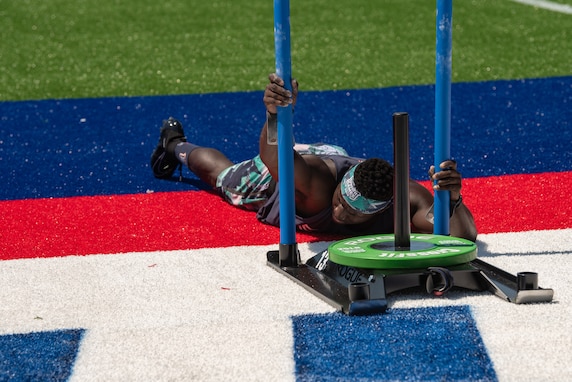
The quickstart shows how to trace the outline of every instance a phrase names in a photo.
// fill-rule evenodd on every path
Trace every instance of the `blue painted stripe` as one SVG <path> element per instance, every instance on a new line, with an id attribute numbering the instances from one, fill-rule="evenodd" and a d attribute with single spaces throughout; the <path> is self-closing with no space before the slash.
<path id="1" fill-rule="evenodd" d="M 349 317 L 338 313 L 321 315 L 307 315 L 293 317 L 294 345 L 297 381 L 334 381 L 380 380 L 403 381 L 496 381 L 497 377 L 470 310 L 466 305 L 409 309 L 392 309 L 389 314 L 375 316 Z"/>
<path id="2" fill-rule="evenodd" d="M 149 168 L 149 157 L 156 144 L 162 119 L 173 116 L 183 122 L 189 140 L 200 145 L 218 147 L 234 161 L 247 159 L 258 153 L 258 135 L 265 118 L 261 92 L 149 97 L 53 100 L 0 103 L 0 150 L 1 176 L 0 200 L 29 198 L 144 193 L 148 191 L 179 191 L 205 188 L 191 173 L 185 171 L 186 182 L 168 182 L 154 179 Z M 452 84 L 452 156 L 458 160 L 464 177 L 480 177 L 512 174 L 570 170 L 572 163 L 572 77 Z M 297 142 L 323 141 L 344 146 L 354 156 L 392 158 L 392 113 L 406 110 L 410 115 L 411 177 L 425 180 L 427 169 L 433 162 L 434 126 L 434 86 L 404 87 L 342 91 L 304 92 L 300 94 L 294 119 L 294 132 Z"/>
<path id="3" fill-rule="evenodd" d="M 71 375 L 82 337 L 84 333 L 84 329 L 74 329 L 72 330 L 59 330 L 47 332 L 38 332 L 22 334 L 4 335 L 0 336 L 0 381 L 63 381 L 68 379 Z"/>

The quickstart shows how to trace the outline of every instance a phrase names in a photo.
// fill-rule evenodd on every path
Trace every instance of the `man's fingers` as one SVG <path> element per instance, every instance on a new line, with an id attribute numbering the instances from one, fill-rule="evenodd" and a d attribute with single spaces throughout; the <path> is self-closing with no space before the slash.
<path id="1" fill-rule="evenodd" d="M 263 98 L 264 103 L 268 106 L 279 106 L 284 107 L 294 103 L 295 102 L 294 98 L 297 94 L 298 90 L 298 84 L 296 80 L 292 78 L 292 92 L 284 87 L 284 82 L 276 73 L 272 73 L 268 76 L 270 83 L 266 87 Z"/>
<path id="2" fill-rule="evenodd" d="M 264 93 L 264 98 L 263 100 L 266 105 L 281 106 L 287 106 L 292 103 L 292 99 L 288 97 L 284 97 L 283 95 L 269 91 L 268 91 Z"/>
<path id="3" fill-rule="evenodd" d="M 440 168 L 443 169 L 453 169 L 453 170 L 457 168 L 457 164 L 455 160 L 449 159 L 444 161 L 440 164 Z"/>
<path id="4" fill-rule="evenodd" d="M 431 165 L 428 171 L 428 175 L 430 179 L 433 179 L 433 176 L 435 172 L 435 166 L 433 165 Z"/>
<path id="5" fill-rule="evenodd" d="M 456 178 L 448 177 L 449 178 L 440 179 L 438 180 L 437 185 L 441 186 L 442 187 L 453 185 L 457 185 L 460 184 L 459 179 L 460 178 Z"/>
<path id="6" fill-rule="evenodd" d="M 265 93 L 265 97 L 268 97 L 276 100 L 277 101 L 286 105 L 292 102 L 292 93 L 286 89 L 274 83 L 272 83 L 267 86 L 267 89 Z"/>
<path id="7" fill-rule="evenodd" d="M 459 179 L 461 178 L 461 174 L 457 171 L 453 169 L 446 169 L 438 172 L 433 175 L 433 179 L 438 180 Z"/>
<path id="8" fill-rule="evenodd" d="M 298 85 L 299 85 L 296 79 L 292 79 L 292 89 L 296 91 L 298 90 Z"/>
<path id="9" fill-rule="evenodd" d="M 268 80 L 272 83 L 278 84 L 280 86 L 284 86 L 284 82 L 282 78 L 280 77 L 275 73 L 271 73 L 268 78 L 270 79 Z"/>

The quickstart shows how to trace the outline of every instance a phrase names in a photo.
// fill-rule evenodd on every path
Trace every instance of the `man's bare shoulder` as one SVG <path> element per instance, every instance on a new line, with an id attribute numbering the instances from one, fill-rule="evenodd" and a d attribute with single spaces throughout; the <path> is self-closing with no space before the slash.
<path id="1" fill-rule="evenodd" d="M 335 165 L 333 161 L 329 159 L 312 154 L 305 154 L 301 157 L 307 162 L 308 166 L 312 168 L 312 170 L 317 172 L 324 176 L 328 175 L 333 177 L 335 179 L 337 174 L 337 170 Z"/>
<path id="2" fill-rule="evenodd" d="M 426 187 L 419 183 L 411 179 L 409 183 L 410 191 L 410 201 L 411 207 L 416 209 L 421 208 L 426 208 L 430 207 L 433 202 L 433 197 L 430 191 Z"/>
<path id="3" fill-rule="evenodd" d="M 318 213 L 329 206 L 331 206 L 333 194 L 337 185 L 335 176 L 327 163 L 318 156 L 311 154 L 306 154 L 302 156 L 305 161 L 310 172 L 311 176 L 307 178 L 308 182 L 303 185 L 304 192 L 299 188 L 300 184 L 297 185 L 296 200 L 296 209 L 301 216 L 310 216 Z"/>

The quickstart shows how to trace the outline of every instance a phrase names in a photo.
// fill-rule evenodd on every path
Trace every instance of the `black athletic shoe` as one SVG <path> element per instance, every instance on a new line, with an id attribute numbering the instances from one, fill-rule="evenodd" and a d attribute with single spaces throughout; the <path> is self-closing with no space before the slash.
<path id="1" fill-rule="evenodd" d="M 157 146 L 151 156 L 151 167 L 155 177 L 164 179 L 171 177 L 173 173 L 181 164 L 177 159 L 175 155 L 174 148 L 177 143 L 187 141 L 181 123 L 172 117 L 167 120 L 164 120 L 160 132 L 160 138 Z"/>

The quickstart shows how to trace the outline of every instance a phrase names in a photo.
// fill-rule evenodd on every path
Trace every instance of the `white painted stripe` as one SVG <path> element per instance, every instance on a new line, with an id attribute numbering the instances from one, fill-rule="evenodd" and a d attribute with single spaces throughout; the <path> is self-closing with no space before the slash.
<path id="1" fill-rule="evenodd" d="M 271 245 L 109 255 L 76 256 L 0 261 L 0 335 L 60 329 L 82 328 L 86 330 L 70 381 L 209 381 L 237 380 L 262 381 L 295 381 L 291 315 L 331 313 L 333 308 L 266 265 L 266 252 L 278 248 Z M 522 271 L 538 272 L 540 287 L 555 289 L 555 302 L 550 304 L 515 305 L 487 293 L 455 290 L 440 299 L 415 291 L 390 295 L 389 304 L 392 309 L 458 305 L 469 305 L 501 382 L 528 380 L 543 381 L 572 381 L 572 365 L 569 361 L 572 341 L 572 287 L 572 229 L 479 235 L 479 258 L 513 274 Z M 328 243 L 300 243 L 299 248 L 304 260 L 327 248 Z"/>
<path id="2" fill-rule="evenodd" d="M 572 6 L 565 4 L 555 3 L 550 1 L 540 0 L 512 0 L 512 1 L 519 3 L 533 6 L 549 10 L 556 12 L 568 14 L 572 14 Z"/>

